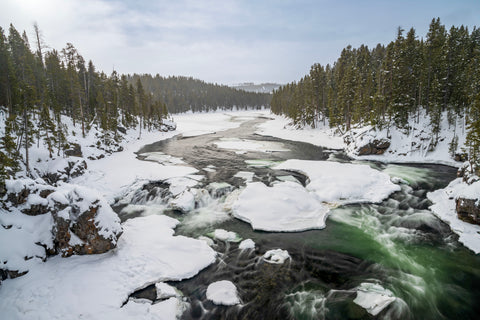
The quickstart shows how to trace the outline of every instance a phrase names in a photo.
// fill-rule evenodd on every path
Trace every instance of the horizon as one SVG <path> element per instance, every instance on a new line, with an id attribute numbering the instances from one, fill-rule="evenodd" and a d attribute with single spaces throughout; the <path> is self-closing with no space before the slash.
<path id="1" fill-rule="evenodd" d="M 402 3 L 389 3 L 379 0 L 373 0 L 362 3 L 351 1 L 287 1 L 279 3 L 272 1 L 249 2 L 212 0 L 200 3 L 188 0 L 173 3 L 153 0 L 142 2 L 114 0 L 75 0 L 67 2 L 59 0 L 50 0 L 39 2 L 32 0 L 20 1 L 6 0 L 0 15 L 1 25 L 7 34 L 10 23 L 20 32 L 25 31 L 33 45 L 33 23 L 37 21 L 47 47 L 59 50 L 68 42 L 72 43 L 86 60 L 92 60 L 97 69 L 109 74 L 114 70 L 122 74 L 158 74 L 164 77 L 173 76 L 184 76 L 229 86 L 251 82 L 255 84 L 271 83 L 284 84 L 297 81 L 306 74 L 314 63 L 333 64 L 340 55 L 342 49 L 350 45 L 355 48 L 363 44 L 371 48 L 379 43 L 385 45 L 394 40 L 399 26 L 407 30 L 413 27 L 418 38 L 425 38 L 431 20 L 438 17 L 448 30 L 452 26 L 466 26 L 471 30 L 480 15 L 480 1 L 466 0 L 453 2 L 444 0 L 437 1 L 429 0 L 419 3 L 409 0 Z"/>

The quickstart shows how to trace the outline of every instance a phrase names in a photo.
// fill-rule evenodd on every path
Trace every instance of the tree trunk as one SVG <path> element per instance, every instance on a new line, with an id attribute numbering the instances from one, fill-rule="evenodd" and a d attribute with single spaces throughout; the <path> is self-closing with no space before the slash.
<path id="1" fill-rule="evenodd" d="M 23 115 L 24 125 L 24 131 L 25 139 L 24 143 L 25 149 L 25 161 L 27 177 L 31 175 L 29 165 L 29 155 L 28 150 L 29 152 L 28 141 L 28 125 L 27 116 L 26 105 L 24 105 Z"/>

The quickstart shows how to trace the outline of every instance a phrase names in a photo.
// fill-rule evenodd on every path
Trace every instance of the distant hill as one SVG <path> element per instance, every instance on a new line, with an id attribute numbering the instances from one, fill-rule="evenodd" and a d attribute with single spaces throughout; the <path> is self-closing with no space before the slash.
<path id="1" fill-rule="evenodd" d="M 256 84 L 248 82 L 243 83 L 231 85 L 231 87 L 238 89 L 239 89 L 250 92 L 263 93 L 273 93 L 273 89 L 274 90 L 278 89 L 281 85 L 282 84 L 272 83 L 266 83 Z"/>

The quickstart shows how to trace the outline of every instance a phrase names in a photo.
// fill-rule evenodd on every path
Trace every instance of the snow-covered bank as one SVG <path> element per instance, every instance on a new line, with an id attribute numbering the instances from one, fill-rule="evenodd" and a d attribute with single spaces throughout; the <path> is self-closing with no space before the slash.
<path id="1" fill-rule="evenodd" d="M 130 301 L 122 308 L 131 293 L 150 284 L 170 280 L 179 280 L 192 277 L 215 260 L 215 253 L 205 242 L 180 236 L 174 236 L 173 229 L 179 221 L 165 216 L 152 215 L 147 217 L 132 219 L 123 224 L 124 233 L 118 242 L 118 247 L 112 251 L 101 255 L 85 256 L 74 256 L 67 259 L 55 257 L 31 270 L 28 274 L 20 278 L 4 282 L 0 288 L 0 310 L 5 319 L 128 319 L 150 318 L 171 319 L 176 318 L 176 308 L 171 308 L 171 302 L 152 305 Z M 130 312 L 133 307 L 135 312 Z"/>
<path id="2" fill-rule="evenodd" d="M 344 149 L 350 157 L 361 160 L 373 160 L 382 162 L 415 163 L 431 163 L 444 164 L 457 167 L 462 164 L 453 159 L 450 145 L 455 135 L 457 139 L 457 146 L 453 149 L 453 153 L 460 153 L 465 143 L 466 132 L 464 119 L 456 119 L 455 124 L 449 125 L 447 114 L 443 113 L 437 146 L 433 145 L 432 139 L 433 135 L 428 116 L 423 113 L 419 115 L 419 121 L 410 123 L 411 130 L 407 131 L 393 126 L 389 129 L 378 130 L 369 125 L 356 127 L 341 135 L 336 130 L 329 128 L 328 124 L 314 129 L 310 128 L 296 128 L 291 125 L 291 120 L 285 117 L 272 114 L 268 115 L 272 119 L 258 126 L 257 134 L 272 136 L 284 139 L 309 143 L 331 149 Z M 360 149 L 376 141 L 386 141 L 388 146 L 382 154 L 361 155 Z"/>
<path id="3" fill-rule="evenodd" d="M 259 125 L 256 133 L 261 135 L 277 137 L 286 140 L 305 142 L 318 146 L 320 146 L 331 149 L 343 149 L 345 145 L 342 138 L 334 134 L 334 130 L 328 128 L 328 126 L 316 129 L 306 128 L 298 129 L 291 126 L 291 120 L 285 117 L 272 114 L 267 115 L 272 119 Z"/>
<path id="4" fill-rule="evenodd" d="M 458 218 L 456 210 L 456 204 L 455 200 L 459 197 L 476 198 L 480 198 L 480 181 L 469 185 L 463 182 L 461 178 L 457 178 L 449 184 L 446 188 L 437 190 L 433 192 L 428 193 L 427 197 L 434 203 L 430 208 L 435 215 L 450 225 L 451 230 L 459 235 L 459 241 L 475 253 L 480 253 L 480 226 L 463 221 Z"/>

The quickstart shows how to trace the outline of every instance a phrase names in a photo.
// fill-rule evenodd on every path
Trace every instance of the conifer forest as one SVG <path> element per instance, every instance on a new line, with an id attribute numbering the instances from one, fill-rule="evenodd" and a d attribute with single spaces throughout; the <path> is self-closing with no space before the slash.
<path id="1" fill-rule="evenodd" d="M 468 123 L 468 152 L 474 161 L 478 161 L 480 150 L 480 29 L 475 27 L 470 31 L 464 26 L 446 28 L 437 17 L 431 21 L 428 32 L 425 37 L 419 37 L 413 28 L 407 31 L 399 28 L 395 40 L 386 45 L 378 44 L 373 50 L 363 45 L 358 48 L 347 47 L 343 49 L 339 58 L 333 65 L 322 65 L 317 63 L 311 66 L 310 72 L 297 82 L 293 82 L 282 87 L 275 91 L 271 103 L 272 112 L 290 117 L 296 125 L 316 127 L 326 123 L 344 132 L 355 126 L 360 126 L 369 124 L 379 128 L 398 127 L 408 133 L 411 121 L 418 122 L 421 109 L 427 114 L 432 130 L 433 148 L 438 141 L 442 112 L 447 111 L 448 122 L 452 125 L 457 118 L 466 116 Z"/>

